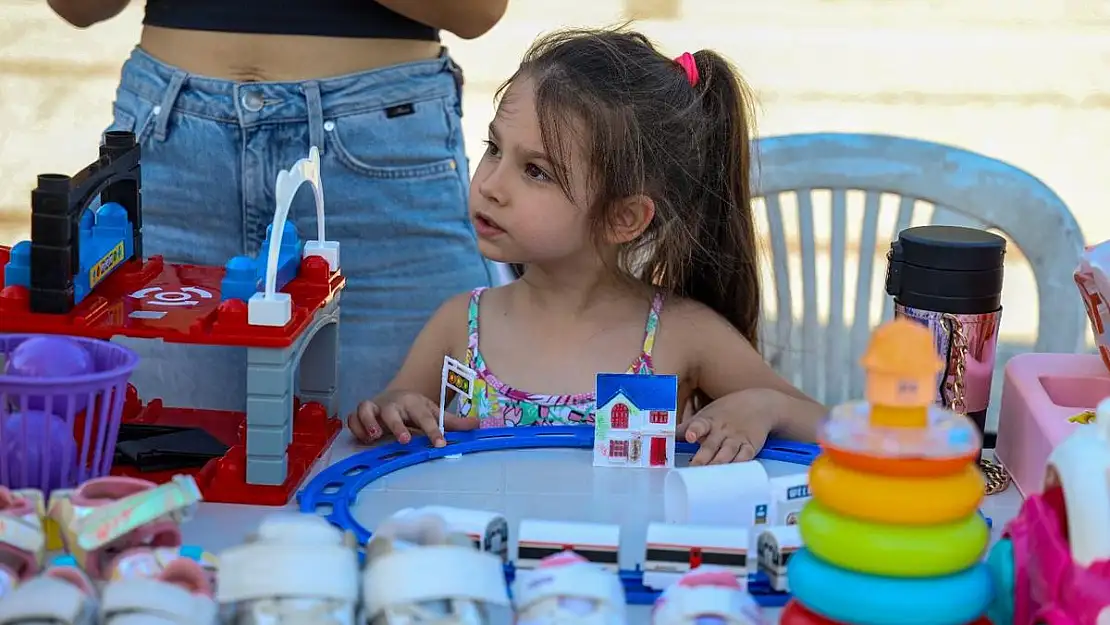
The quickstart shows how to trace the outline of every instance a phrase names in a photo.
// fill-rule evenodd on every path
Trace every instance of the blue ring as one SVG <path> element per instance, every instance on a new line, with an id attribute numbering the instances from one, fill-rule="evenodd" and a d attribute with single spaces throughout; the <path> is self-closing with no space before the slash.
<path id="1" fill-rule="evenodd" d="M 415 438 L 407 444 L 393 443 L 372 447 L 340 461 L 324 469 L 299 492 L 297 498 L 300 511 L 321 516 L 340 529 L 353 532 L 360 545 L 366 545 L 372 534 L 355 519 L 351 509 L 361 491 L 374 481 L 402 469 L 445 456 L 492 451 L 544 448 L 565 448 L 592 449 L 594 442 L 594 428 L 587 426 L 542 426 L 523 428 L 492 428 L 446 434 L 448 445 L 442 448 L 432 447 L 426 437 Z M 756 459 L 810 466 L 820 451 L 820 446 L 777 439 L 768 439 Z M 637 571 L 621 571 L 628 603 L 638 605 L 651 605 L 659 595 L 641 585 L 642 574 Z M 749 592 L 765 607 L 781 607 L 789 595 L 772 591 L 766 580 L 758 575 L 749 584 Z M 676 453 L 694 454 L 699 445 L 676 440 Z"/>
<path id="2" fill-rule="evenodd" d="M 882 577 L 851 572 L 825 562 L 803 548 L 793 556 L 789 563 L 790 588 L 796 599 L 812 611 L 831 620 L 858 625 L 965 625 L 982 616 L 991 603 L 993 588 L 990 573 L 985 565 L 978 564 L 962 572 L 947 576 L 922 579 Z"/>

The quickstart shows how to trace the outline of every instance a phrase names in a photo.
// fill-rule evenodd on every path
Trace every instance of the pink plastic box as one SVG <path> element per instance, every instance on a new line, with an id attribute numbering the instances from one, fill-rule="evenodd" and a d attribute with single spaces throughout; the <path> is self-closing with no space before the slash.
<path id="1" fill-rule="evenodd" d="M 1050 452 L 1081 425 L 1068 420 L 1087 410 L 1093 410 L 1099 401 L 1110 396 L 1110 374 L 1098 355 L 1076 354 L 1050 354 L 1030 353 L 1013 357 L 1005 368 L 996 451 L 997 458 L 1003 463 L 1024 496 L 1042 492 L 1046 462 Z"/>

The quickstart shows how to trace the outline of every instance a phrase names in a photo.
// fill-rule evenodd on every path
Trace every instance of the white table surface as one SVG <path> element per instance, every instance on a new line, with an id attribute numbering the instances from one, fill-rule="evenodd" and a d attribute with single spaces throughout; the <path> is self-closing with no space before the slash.
<path id="1" fill-rule="evenodd" d="M 632 568 L 640 559 L 636 552 L 644 542 L 647 523 L 662 520 L 663 470 L 593 468 L 589 450 L 555 449 L 533 449 L 475 454 L 456 459 L 440 459 L 404 469 L 371 484 L 360 494 L 352 513 L 368 529 L 401 508 L 433 504 L 499 511 L 506 515 L 515 542 L 515 528 L 522 518 L 613 523 L 622 525 L 621 568 Z M 279 508 L 223 504 L 203 504 L 196 517 L 183 527 L 185 544 L 196 545 L 217 553 L 243 541 L 265 515 Z M 1022 499 L 1013 485 L 1005 492 L 986 498 L 981 510 L 992 519 L 996 539 L 1003 525 L 1017 513 Z M 345 430 L 317 468 L 347 457 L 360 450 Z M 649 609 L 645 606 L 629 606 L 629 624 L 647 624 Z M 800 466 L 767 461 L 768 474 L 775 475 L 807 470 Z M 778 609 L 769 611 L 777 622 Z M 679 466 L 689 459 L 679 456 Z"/>

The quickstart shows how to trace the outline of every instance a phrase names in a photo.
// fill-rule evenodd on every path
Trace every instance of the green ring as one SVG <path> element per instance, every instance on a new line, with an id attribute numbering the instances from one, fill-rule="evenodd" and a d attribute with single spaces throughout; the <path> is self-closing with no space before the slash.
<path id="1" fill-rule="evenodd" d="M 957 522 L 925 526 L 904 526 L 864 522 L 836 513 L 812 499 L 800 513 L 798 524 L 806 548 L 819 558 L 837 566 L 855 572 L 882 576 L 912 578 L 949 575 L 969 568 L 978 562 L 989 542 L 990 533 L 985 521 L 977 512 Z"/>

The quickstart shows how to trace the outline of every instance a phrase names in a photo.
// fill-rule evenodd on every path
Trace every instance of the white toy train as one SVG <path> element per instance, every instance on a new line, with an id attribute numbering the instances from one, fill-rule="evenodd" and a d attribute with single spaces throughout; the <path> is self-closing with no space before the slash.
<path id="1" fill-rule="evenodd" d="M 757 526 L 752 529 L 652 523 L 647 527 L 647 538 L 637 567 L 643 574 L 643 586 L 662 591 L 684 574 L 704 564 L 733 572 L 740 584 L 746 587 L 750 574 L 759 571 L 765 574 L 774 590 L 786 593 L 789 589 L 787 570 L 788 560 L 802 545 L 797 526 Z M 416 513 L 439 515 L 455 531 L 467 534 L 476 548 L 498 555 L 506 563 L 512 562 L 518 570 L 535 569 L 541 559 L 569 550 L 609 570 L 618 571 L 621 542 L 620 525 L 526 519 L 520 522 L 515 559 L 510 557 L 508 523 L 503 515 L 493 512 L 437 506 L 401 509 L 393 518 Z"/>

